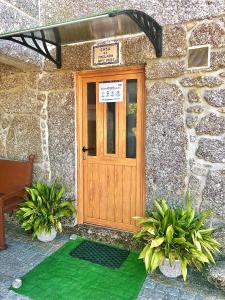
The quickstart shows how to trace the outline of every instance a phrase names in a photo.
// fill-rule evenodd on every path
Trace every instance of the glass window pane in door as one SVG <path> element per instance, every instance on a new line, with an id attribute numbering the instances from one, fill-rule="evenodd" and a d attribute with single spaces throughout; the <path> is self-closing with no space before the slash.
<path id="1" fill-rule="evenodd" d="M 129 158 L 136 158 L 136 137 L 137 117 L 137 79 L 129 79 L 131 80 L 127 80 L 126 85 L 126 133 L 126 157 Z"/>
<path id="2" fill-rule="evenodd" d="M 87 139 L 88 155 L 91 156 L 96 156 L 96 83 L 94 82 L 92 83 L 87 83 Z"/>
<path id="3" fill-rule="evenodd" d="M 107 103 L 107 153 L 111 154 L 115 154 L 116 142 L 116 103 L 112 102 L 113 103 Z"/>

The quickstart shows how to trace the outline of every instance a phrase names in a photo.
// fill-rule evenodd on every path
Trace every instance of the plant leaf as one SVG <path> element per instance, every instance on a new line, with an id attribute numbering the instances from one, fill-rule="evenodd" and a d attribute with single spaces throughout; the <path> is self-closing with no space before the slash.
<path id="1" fill-rule="evenodd" d="M 153 256 L 152 254 L 151 265 L 151 272 L 153 272 L 162 262 L 164 258 L 163 251 L 161 250 L 159 251 L 154 251 Z"/>
<path id="2" fill-rule="evenodd" d="M 160 238 L 153 239 L 151 243 L 151 248 L 154 248 L 158 247 L 164 242 L 165 238 L 163 237 L 158 237 Z"/>
<path id="3" fill-rule="evenodd" d="M 184 281 L 186 281 L 187 275 L 187 260 L 184 258 L 180 258 L 181 267 L 182 273 L 182 274 Z"/>
<path id="4" fill-rule="evenodd" d="M 152 256 L 154 252 L 154 249 L 150 248 L 147 249 L 144 259 L 145 265 L 145 267 L 147 272 L 149 271 L 151 266 L 151 262 Z"/>
<path id="5" fill-rule="evenodd" d="M 152 248 L 150 246 L 148 243 L 143 249 L 140 254 L 139 257 L 139 259 L 144 259 L 146 255 L 147 250 Z"/>
<path id="6" fill-rule="evenodd" d="M 172 225 L 171 225 L 167 228 L 166 233 L 166 239 L 169 244 L 172 242 L 173 238 L 174 230 Z"/>
<path id="7" fill-rule="evenodd" d="M 159 201 L 155 201 L 155 206 L 160 214 L 161 214 L 162 217 L 164 217 L 164 212 L 162 208 L 158 202 Z"/>

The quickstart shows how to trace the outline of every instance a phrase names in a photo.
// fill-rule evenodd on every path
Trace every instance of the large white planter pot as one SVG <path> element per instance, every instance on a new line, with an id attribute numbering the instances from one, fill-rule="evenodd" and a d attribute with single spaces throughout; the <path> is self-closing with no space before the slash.
<path id="1" fill-rule="evenodd" d="M 160 271 L 167 277 L 171 278 L 175 278 L 181 276 L 182 274 L 182 272 L 180 262 L 179 260 L 176 260 L 174 264 L 171 266 L 169 262 L 169 259 L 165 258 L 162 264 L 162 265 L 159 266 Z"/>
<path id="2" fill-rule="evenodd" d="M 37 235 L 37 239 L 42 242 L 49 242 L 54 240 L 57 234 L 56 230 L 54 229 L 56 228 L 52 228 L 51 232 L 47 232 L 43 231 L 39 234 Z"/>

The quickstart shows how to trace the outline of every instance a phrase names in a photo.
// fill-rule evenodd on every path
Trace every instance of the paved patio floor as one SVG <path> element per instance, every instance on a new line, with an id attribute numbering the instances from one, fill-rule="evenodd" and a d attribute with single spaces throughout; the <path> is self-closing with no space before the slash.
<path id="1" fill-rule="evenodd" d="M 55 241 L 47 244 L 36 241 L 31 241 L 31 236 L 25 233 L 15 225 L 7 224 L 6 228 L 8 249 L 0 252 L 0 299 L 17 300 L 28 299 L 27 297 L 23 297 L 9 290 L 10 287 L 13 280 L 21 277 L 63 245 L 69 238 L 69 234 L 64 234 L 58 235 Z M 174 280 L 166 278 L 159 273 L 147 277 L 139 296 L 139 300 L 221 300 L 225 299 L 225 294 L 216 289 L 205 280 L 204 275 L 192 271 L 189 275 L 189 280 L 184 284 L 181 279 Z M 80 300 L 75 297 L 74 295 L 74 300 Z"/>

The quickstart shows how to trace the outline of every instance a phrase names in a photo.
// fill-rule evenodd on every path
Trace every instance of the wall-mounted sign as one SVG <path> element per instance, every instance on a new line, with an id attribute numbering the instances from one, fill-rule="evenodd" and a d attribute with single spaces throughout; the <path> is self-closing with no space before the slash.
<path id="1" fill-rule="evenodd" d="M 108 102 L 122 102 L 123 100 L 123 81 L 109 81 L 107 82 L 103 82 L 99 83 L 99 102 L 103 103 Z"/>
<path id="2" fill-rule="evenodd" d="M 120 44 L 119 42 L 115 42 L 115 43 L 106 44 L 102 45 L 94 45 L 92 49 L 92 65 L 96 67 L 98 66 L 111 65 L 116 65 L 120 64 Z"/>

